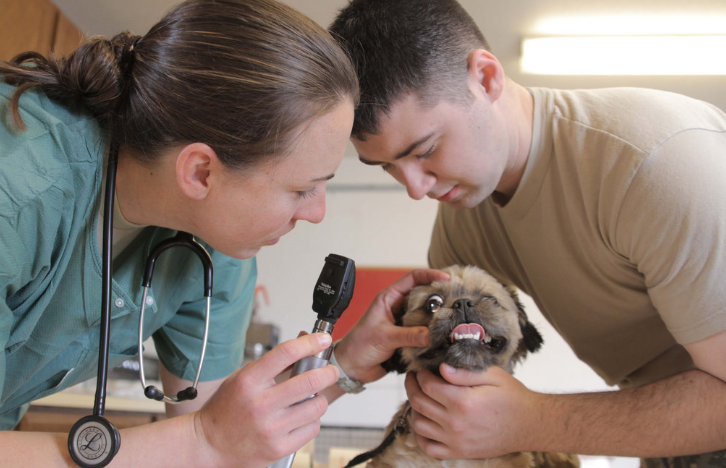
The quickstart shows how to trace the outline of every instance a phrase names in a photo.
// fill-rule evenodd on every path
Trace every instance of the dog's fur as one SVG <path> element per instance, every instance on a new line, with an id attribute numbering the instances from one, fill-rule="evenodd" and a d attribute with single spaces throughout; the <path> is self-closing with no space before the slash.
<path id="1" fill-rule="evenodd" d="M 408 296 L 404 313 L 397 318 L 398 325 L 407 326 L 429 326 L 430 344 L 427 348 L 401 348 L 382 366 L 388 371 L 404 372 L 428 369 L 439 376 L 439 365 L 444 362 L 454 367 L 480 371 L 496 365 L 511 373 L 515 364 L 528 353 L 539 349 L 544 341 L 537 330 L 529 321 L 513 288 L 507 288 L 486 272 L 476 267 L 453 266 L 445 269 L 451 276 L 450 281 L 438 281 L 431 284 L 414 288 Z M 405 415 L 406 427 L 403 433 L 397 435 L 393 443 L 368 463 L 369 468 L 406 468 L 435 467 L 458 468 L 522 468 L 545 467 L 571 468 L 580 466 L 578 458 L 568 454 L 523 452 L 490 459 L 470 460 L 438 460 L 425 455 L 418 446 L 411 428 L 411 411 Z M 397 422 L 407 408 L 406 402 L 387 427 L 386 434 L 394 430 Z"/>

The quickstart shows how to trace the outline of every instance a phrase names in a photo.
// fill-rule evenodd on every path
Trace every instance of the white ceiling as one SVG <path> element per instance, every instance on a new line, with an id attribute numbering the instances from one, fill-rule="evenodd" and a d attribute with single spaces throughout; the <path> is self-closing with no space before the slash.
<path id="1" fill-rule="evenodd" d="M 524 75 L 519 72 L 518 64 L 521 38 L 528 35 L 543 35 L 542 21 L 554 18 L 569 18 L 585 16 L 618 17 L 633 15 L 643 18 L 631 33 L 641 32 L 656 23 L 657 19 L 646 19 L 645 15 L 676 16 L 679 20 L 672 32 L 682 32 L 678 25 L 694 15 L 703 15 L 700 27 L 686 32 L 726 34 L 726 0 L 459 0 L 477 22 L 510 77 L 524 86 L 541 86 L 565 88 L 588 88 L 612 86 L 627 86 L 650 87 L 678 92 L 708 101 L 726 110 L 726 80 L 724 76 L 633 77 L 559 77 Z M 129 30 L 136 34 L 143 34 L 172 6 L 178 2 L 173 0 L 52 0 L 79 28 L 89 35 L 111 36 L 123 30 Z M 338 10 L 347 4 L 347 0 L 281 0 L 327 27 L 334 18 Z M 726 51 L 714 51 L 714 60 L 726 60 Z M 548 31 L 553 35 L 561 31 Z"/>

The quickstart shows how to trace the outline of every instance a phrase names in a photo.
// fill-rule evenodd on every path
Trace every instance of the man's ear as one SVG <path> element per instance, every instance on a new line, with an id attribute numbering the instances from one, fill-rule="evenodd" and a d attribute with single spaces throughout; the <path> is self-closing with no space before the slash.
<path id="1" fill-rule="evenodd" d="M 219 160 L 214 150 L 206 144 L 197 142 L 185 146 L 180 151 L 176 160 L 176 176 L 178 185 L 184 194 L 189 197 L 196 200 L 200 200 L 206 197 L 210 190 L 210 175 L 213 168 L 219 166 Z"/>
<path id="2" fill-rule="evenodd" d="M 500 96 L 504 90 L 505 78 L 504 70 L 496 57 L 490 52 L 483 49 L 476 49 L 470 54 L 468 62 L 468 78 L 469 88 L 476 94 L 478 89 L 480 93 L 486 94 L 492 102 L 496 101 Z"/>

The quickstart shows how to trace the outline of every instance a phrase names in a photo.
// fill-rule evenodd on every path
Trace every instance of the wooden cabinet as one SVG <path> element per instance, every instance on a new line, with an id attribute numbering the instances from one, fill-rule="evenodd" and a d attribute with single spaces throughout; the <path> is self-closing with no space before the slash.
<path id="1" fill-rule="evenodd" d="M 72 427 L 79 419 L 92 413 L 92 408 L 60 408 L 32 406 L 15 429 L 19 431 L 40 432 L 61 432 L 68 433 Z M 108 411 L 103 415 L 119 429 L 137 426 L 167 418 L 163 415 L 151 413 L 126 411 Z"/>
<path id="2" fill-rule="evenodd" d="M 48 0 L 0 0 L 0 60 L 9 60 L 19 53 L 31 50 L 47 55 L 52 51 L 62 55 L 72 52 L 82 40 L 83 36 L 76 26 L 52 3 Z"/>
<path id="3" fill-rule="evenodd" d="M 69 390 L 51 395 L 31 403 L 30 407 L 16 428 L 20 431 L 55 432 L 69 432 L 71 428 L 79 419 L 92 413 L 94 401 L 94 395 L 89 393 L 74 393 Z M 119 429 L 136 426 L 166 419 L 164 403 L 145 399 L 121 398 L 107 395 L 104 416 Z"/>

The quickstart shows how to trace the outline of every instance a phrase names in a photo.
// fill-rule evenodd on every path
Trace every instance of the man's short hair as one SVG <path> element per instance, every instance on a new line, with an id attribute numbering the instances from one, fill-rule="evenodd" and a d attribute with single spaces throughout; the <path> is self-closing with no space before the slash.
<path id="1" fill-rule="evenodd" d="M 356 112 L 352 136 L 364 141 L 366 134 L 378 134 L 380 113 L 388 114 L 393 104 L 414 92 L 424 105 L 432 106 L 443 97 L 456 102 L 469 102 L 471 98 L 466 81 L 469 53 L 478 48 L 489 50 L 488 44 L 472 18 L 456 0 L 352 0 L 339 14 L 329 29 L 351 57 L 359 77 L 361 88 L 360 104 Z"/>

